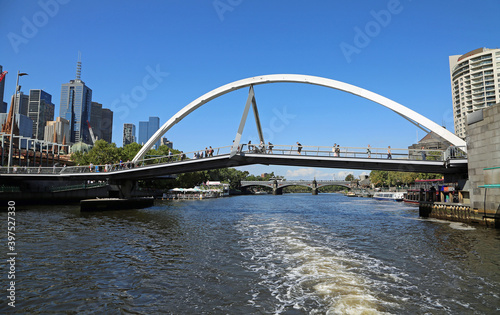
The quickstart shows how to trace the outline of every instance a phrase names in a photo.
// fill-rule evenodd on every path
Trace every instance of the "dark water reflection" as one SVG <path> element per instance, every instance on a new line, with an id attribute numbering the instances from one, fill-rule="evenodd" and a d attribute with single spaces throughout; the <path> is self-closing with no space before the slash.
<path id="1" fill-rule="evenodd" d="M 310 195 L 298 194 L 278 196 L 247 196 L 187 202 L 162 202 L 149 209 L 81 214 L 75 206 L 35 207 L 17 211 L 18 255 L 16 310 L 20 313 L 95 313 L 118 314 L 126 313 L 217 314 L 361 314 L 391 313 L 396 314 L 489 314 L 500 312 L 500 233 L 494 230 L 441 221 L 418 219 L 418 209 L 401 204 L 346 197 L 335 194 Z M 7 286 L 5 263 L 2 267 L 2 280 Z M 12 311 L 3 300 L 0 312 Z"/>

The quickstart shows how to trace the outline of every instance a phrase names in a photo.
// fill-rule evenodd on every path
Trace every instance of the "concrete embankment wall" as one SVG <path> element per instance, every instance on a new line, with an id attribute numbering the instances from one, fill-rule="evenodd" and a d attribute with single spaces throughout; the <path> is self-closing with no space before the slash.
<path id="1" fill-rule="evenodd" d="M 500 217 L 495 216 L 495 214 L 491 212 L 485 212 L 484 210 L 474 209 L 468 204 L 464 204 L 440 202 L 420 202 L 419 207 L 419 215 L 422 217 L 427 217 L 445 220 L 461 222 L 471 224 L 478 224 L 490 227 L 500 228 Z"/>
<path id="2" fill-rule="evenodd" d="M 471 200 L 471 209 L 487 219 L 492 219 L 500 220 L 500 187 L 494 187 L 500 183 L 500 172 L 496 171 L 500 165 L 500 104 L 498 104 L 473 113 L 467 116 L 466 138 L 468 154 L 468 162 L 469 188 Z"/>
<path id="3" fill-rule="evenodd" d="M 468 187 L 470 199 L 470 204 L 437 203 L 420 202 L 420 216 L 470 223 L 477 223 L 493 227 L 500 228 L 500 104 L 492 106 L 467 115 L 466 135 L 468 163 Z"/>

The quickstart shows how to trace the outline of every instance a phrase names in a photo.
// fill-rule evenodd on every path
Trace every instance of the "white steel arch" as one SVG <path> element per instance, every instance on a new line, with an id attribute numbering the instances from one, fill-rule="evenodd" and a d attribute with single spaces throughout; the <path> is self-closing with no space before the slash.
<path id="1" fill-rule="evenodd" d="M 308 75 L 288 74 L 275 74 L 273 75 L 266 75 L 248 78 L 240 80 L 224 85 L 209 92 L 196 99 L 180 110 L 173 116 L 151 137 L 134 158 L 132 162 L 136 163 L 143 158 L 148 150 L 172 127 L 192 112 L 206 103 L 220 96 L 236 90 L 254 85 L 273 83 L 302 83 L 322 86 L 350 93 L 364 98 L 386 107 L 399 114 L 410 121 L 423 126 L 454 145 L 466 151 L 466 144 L 464 140 L 420 114 L 398 103 L 368 90 L 346 83 L 326 78 Z"/>

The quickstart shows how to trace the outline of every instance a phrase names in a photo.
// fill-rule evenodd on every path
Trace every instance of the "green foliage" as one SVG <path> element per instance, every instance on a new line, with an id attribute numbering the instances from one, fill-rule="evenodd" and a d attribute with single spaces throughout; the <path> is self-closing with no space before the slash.
<path id="1" fill-rule="evenodd" d="M 108 143 L 101 139 L 96 141 L 92 149 L 87 153 L 76 152 L 71 155 L 72 160 L 76 163 L 82 165 L 87 165 L 91 163 L 98 165 L 102 165 L 108 163 L 115 163 L 120 157 L 119 150 L 114 143 Z"/>
<path id="2" fill-rule="evenodd" d="M 355 179 L 354 175 L 353 174 L 349 174 L 345 177 L 345 181 L 354 181 Z"/>
<path id="3" fill-rule="evenodd" d="M 416 179 L 437 179 L 442 178 L 442 174 L 424 173 L 403 172 L 387 171 L 371 171 L 370 176 L 370 180 L 373 185 L 377 187 L 389 186 L 404 185 L 409 185 L 414 183 Z"/>

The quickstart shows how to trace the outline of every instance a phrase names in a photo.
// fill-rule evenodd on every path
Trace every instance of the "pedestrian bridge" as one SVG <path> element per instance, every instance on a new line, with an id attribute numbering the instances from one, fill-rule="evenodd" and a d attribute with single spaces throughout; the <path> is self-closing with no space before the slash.
<path id="1" fill-rule="evenodd" d="M 6 167 L 0 168 L 0 178 L 4 184 L 8 179 L 33 180 L 133 180 L 159 178 L 168 175 L 221 168 L 243 166 L 256 164 L 348 169 L 394 171 L 450 174 L 467 173 L 467 159 L 463 152 L 450 154 L 448 151 L 428 150 L 426 160 L 422 160 L 421 151 L 392 148 L 392 158 L 387 157 L 387 148 L 370 148 L 371 153 L 367 153 L 367 148 L 353 147 L 340 147 L 340 153 L 334 153 L 333 147 L 323 146 L 302 146 L 299 154 L 297 145 L 274 145 L 271 152 L 268 147 L 259 148 L 243 145 L 232 155 L 233 146 L 215 148 L 213 156 L 199 158 L 195 158 L 195 154 L 204 150 L 170 156 L 162 156 L 142 160 L 138 163 L 130 163 L 84 166 L 58 167 Z"/>

